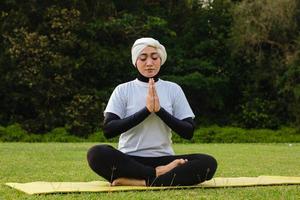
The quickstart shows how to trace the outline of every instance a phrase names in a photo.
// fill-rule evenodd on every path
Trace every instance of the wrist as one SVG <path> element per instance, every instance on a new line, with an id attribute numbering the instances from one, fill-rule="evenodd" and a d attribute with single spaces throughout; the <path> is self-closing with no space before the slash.
<path id="1" fill-rule="evenodd" d="M 146 108 L 144 108 L 148 114 L 151 114 L 151 112 L 147 106 L 144 107 Z"/>
<path id="2" fill-rule="evenodd" d="M 161 107 L 160 107 L 154 111 L 156 112 L 154 113 L 158 113 L 161 109 Z"/>
<path id="3" fill-rule="evenodd" d="M 160 114 L 164 111 L 164 108 L 163 107 L 159 107 L 159 108 L 156 112 L 155 110 L 155 114 L 159 115 Z"/>

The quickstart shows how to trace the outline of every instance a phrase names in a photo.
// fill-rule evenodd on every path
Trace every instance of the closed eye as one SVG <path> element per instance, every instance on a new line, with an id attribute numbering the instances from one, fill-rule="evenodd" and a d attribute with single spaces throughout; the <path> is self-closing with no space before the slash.
<path id="1" fill-rule="evenodd" d="M 152 53 L 151 52 L 150 57 L 152 60 L 157 60 L 159 58 L 159 54 L 157 53 Z M 146 54 L 141 54 L 138 58 L 140 59 L 138 60 L 145 61 L 146 61 L 148 57 L 148 55 Z"/>

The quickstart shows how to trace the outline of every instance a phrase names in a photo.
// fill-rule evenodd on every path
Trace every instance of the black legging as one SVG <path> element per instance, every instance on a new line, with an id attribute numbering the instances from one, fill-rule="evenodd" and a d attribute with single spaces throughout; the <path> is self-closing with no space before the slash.
<path id="1" fill-rule="evenodd" d="M 198 154 L 180 155 L 156 157 L 146 157 L 130 156 L 123 153 L 109 145 L 96 145 L 89 150 L 87 156 L 88 162 L 93 171 L 94 171 L 99 175 L 103 177 L 108 181 L 112 183 L 115 179 L 123 177 L 124 178 L 140 179 L 145 180 L 147 186 L 175 186 L 194 185 L 203 182 L 212 178 L 217 168 L 217 162 L 213 157 L 203 154 Z M 158 166 L 166 165 L 176 159 L 180 159 L 180 158 L 189 160 L 184 164 L 180 165 L 168 172 L 160 176 L 156 177 L 156 173 L 155 168 Z"/>

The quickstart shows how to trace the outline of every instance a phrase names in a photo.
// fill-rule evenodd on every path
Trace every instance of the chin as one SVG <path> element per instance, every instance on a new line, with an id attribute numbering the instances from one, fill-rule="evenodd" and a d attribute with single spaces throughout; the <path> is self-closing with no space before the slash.
<path id="1" fill-rule="evenodd" d="M 148 78 L 152 78 L 157 75 L 157 73 L 153 74 L 155 73 L 151 74 L 143 75 Z"/>

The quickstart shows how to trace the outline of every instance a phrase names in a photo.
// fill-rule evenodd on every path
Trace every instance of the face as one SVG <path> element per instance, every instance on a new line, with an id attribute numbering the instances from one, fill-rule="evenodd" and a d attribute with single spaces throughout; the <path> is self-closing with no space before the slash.
<path id="1" fill-rule="evenodd" d="M 148 46 L 143 50 L 137 59 L 136 64 L 138 71 L 144 76 L 148 78 L 154 77 L 159 71 L 161 66 L 161 60 L 159 55 L 156 49 L 153 47 Z"/>

